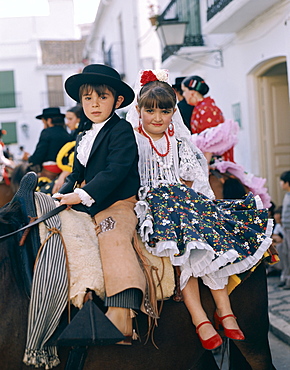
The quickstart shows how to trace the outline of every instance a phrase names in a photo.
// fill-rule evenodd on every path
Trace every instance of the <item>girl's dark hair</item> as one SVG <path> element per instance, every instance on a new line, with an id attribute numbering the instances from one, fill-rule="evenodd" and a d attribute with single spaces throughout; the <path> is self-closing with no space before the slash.
<path id="1" fill-rule="evenodd" d="M 77 118 L 81 119 L 80 118 L 82 117 L 82 113 L 83 109 L 81 105 L 79 104 L 77 104 L 77 105 L 68 109 L 67 112 L 71 112 L 75 114 Z"/>
<path id="2" fill-rule="evenodd" d="M 194 90 L 198 92 L 202 95 L 206 95 L 208 93 L 209 89 L 209 87 L 201 77 L 197 76 L 188 76 L 190 77 L 186 77 L 182 82 L 182 84 L 190 90 Z"/>
<path id="3" fill-rule="evenodd" d="M 286 183 L 288 182 L 290 186 L 290 171 L 286 171 L 282 173 L 280 177 L 280 180 L 284 181 Z"/>
<path id="4" fill-rule="evenodd" d="M 138 107 L 141 108 L 143 107 L 148 108 L 155 108 L 164 109 L 175 108 L 176 102 L 176 95 L 172 87 L 168 83 L 160 81 L 153 81 L 144 85 L 141 89 L 138 96 Z"/>
<path id="5" fill-rule="evenodd" d="M 82 96 L 87 93 L 92 93 L 90 92 L 94 91 L 99 95 L 103 94 L 107 90 L 109 90 L 112 94 L 116 102 L 117 95 L 117 91 L 110 86 L 103 84 L 97 85 L 85 84 L 81 86 L 79 90 L 79 97 L 81 102 L 82 100 Z"/>
<path id="6" fill-rule="evenodd" d="M 84 130 L 84 126 L 85 122 L 87 119 L 84 113 L 83 108 L 81 104 L 77 104 L 77 105 L 67 110 L 67 112 L 71 112 L 75 114 L 78 119 L 80 119 L 79 124 L 77 129 L 76 127 L 75 133 L 77 134 L 83 131 Z"/>

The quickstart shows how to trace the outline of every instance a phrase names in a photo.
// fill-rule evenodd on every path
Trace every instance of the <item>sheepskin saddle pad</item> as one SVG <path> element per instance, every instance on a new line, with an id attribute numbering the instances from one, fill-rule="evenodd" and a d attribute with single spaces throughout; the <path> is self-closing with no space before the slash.
<path id="1" fill-rule="evenodd" d="M 90 215 L 71 209 L 66 209 L 58 214 L 61 224 L 61 232 L 63 239 L 67 256 L 70 286 L 70 298 L 73 305 L 79 308 L 83 307 L 83 300 L 87 289 L 93 290 L 103 300 L 105 293 L 104 280 L 98 244 L 98 240 L 96 236 L 95 225 Z M 151 270 L 154 271 L 153 276 L 156 288 L 157 300 L 166 299 L 173 295 L 175 287 L 174 271 L 168 256 L 162 258 L 154 256 L 147 251 L 138 235 L 138 239 L 143 254 L 148 260 L 151 266 Z M 39 223 L 39 232 L 41 244 L 46 240 L 48 233 L 45 223 Z M 38 218 L 43 214 L 36 196 L 36 207 Z M 54 203 L 56 208 L 59 204 L 59 202 L 49 197 Z M 161 288 L 158 280 L 161 279 Z M 41 195 L 47 196 L 45 193 Z"/>

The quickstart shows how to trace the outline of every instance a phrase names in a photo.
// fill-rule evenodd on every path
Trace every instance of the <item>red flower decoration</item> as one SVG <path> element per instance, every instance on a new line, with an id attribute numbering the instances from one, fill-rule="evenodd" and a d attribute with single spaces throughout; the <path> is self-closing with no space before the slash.
<path id="1" fill-rule="evenodd" d="M 148 83 L 153 81 L 157 81 L 158 80 L 154 73 L 151 70 L 147 71 L 146 70 L 144 71 L 143 72 L 141 76 L 140 82 L 141 86 L 143 86 Z"/>

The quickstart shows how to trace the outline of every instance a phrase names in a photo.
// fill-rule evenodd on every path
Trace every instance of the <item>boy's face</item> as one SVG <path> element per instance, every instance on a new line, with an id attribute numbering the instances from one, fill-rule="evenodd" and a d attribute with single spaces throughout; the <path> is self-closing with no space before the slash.
<path id="1" fill-rule="evenodd" d="M 288 191 L 290 190 L 290 186 L 288 182 L 284 182 L 283 180 L 280 180 L 280 185 L 282 189 L 283 190 Z"/>
<path id="2" fill-rule="evenodd" d="M 94 123 L 100 123 L 104 121 L 109 118 L 112 112 L 113 108 L 116 109 L 121 105 L 124 100 L 123 96 L 118 96 L 117 102 L 114 108 L 114 97 L 112 93 L 106 88 L 105 91 L 100 95 L 93 90 L 87 93 L 82 96 L 82 104 L 85 115 Z"/>

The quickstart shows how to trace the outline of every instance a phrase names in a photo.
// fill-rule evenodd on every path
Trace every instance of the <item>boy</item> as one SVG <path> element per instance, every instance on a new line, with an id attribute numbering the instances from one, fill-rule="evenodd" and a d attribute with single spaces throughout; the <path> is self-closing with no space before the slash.
<path id="1" fill-rule="evenodd" d="M 281 255 L 282 271 L 280 279 L 281 279 L 280 287 L 283 286 L 283 289 L 290 289 L 290 171 L 286 171 L 281 174 L 280 179 L 280 184 L 282 189 L 286 191 L 286 193 L 284 196 L 282 207 L 282 217 L 281 219 L 284 233 L 283 234 L 283 239 L 281 251 Z"/>
<path id="2" fill-rule="evenodd" d="M 73 170 L 60 190 L 54 197 L 60 199 L 60 204 L 75 205 L 74 209 L 84 210 L 94 217 L 95 222 L 104 274 L 106 294 L 105 305 L 109 307 L 106 315 L 123 334 L 127 338 L 120 344 L 131 344 L 132 330 L 132 322 L 129 309 L 139 309 L 144 295 L 146 282 L 132 245 L 132 241 L 137 222 L 134 210 L 137 194 L 140 184 L 138 169 L 138 152 L 132 127 L 130 123 L 115 114 L 115 109 L 124 107 L 130 104 L 134 98 L 134 91 L 122 81 L 117 71 L 105 65 L 93 64 L 85 67 L 82 73 L 71 76 L 65 81 L 65 89 L 69 96 L 82 104 L 87 120 L 85 130 L 77 137 L 75 152 Z M 81 185 L 75 189 L 75 184 Z"/>

